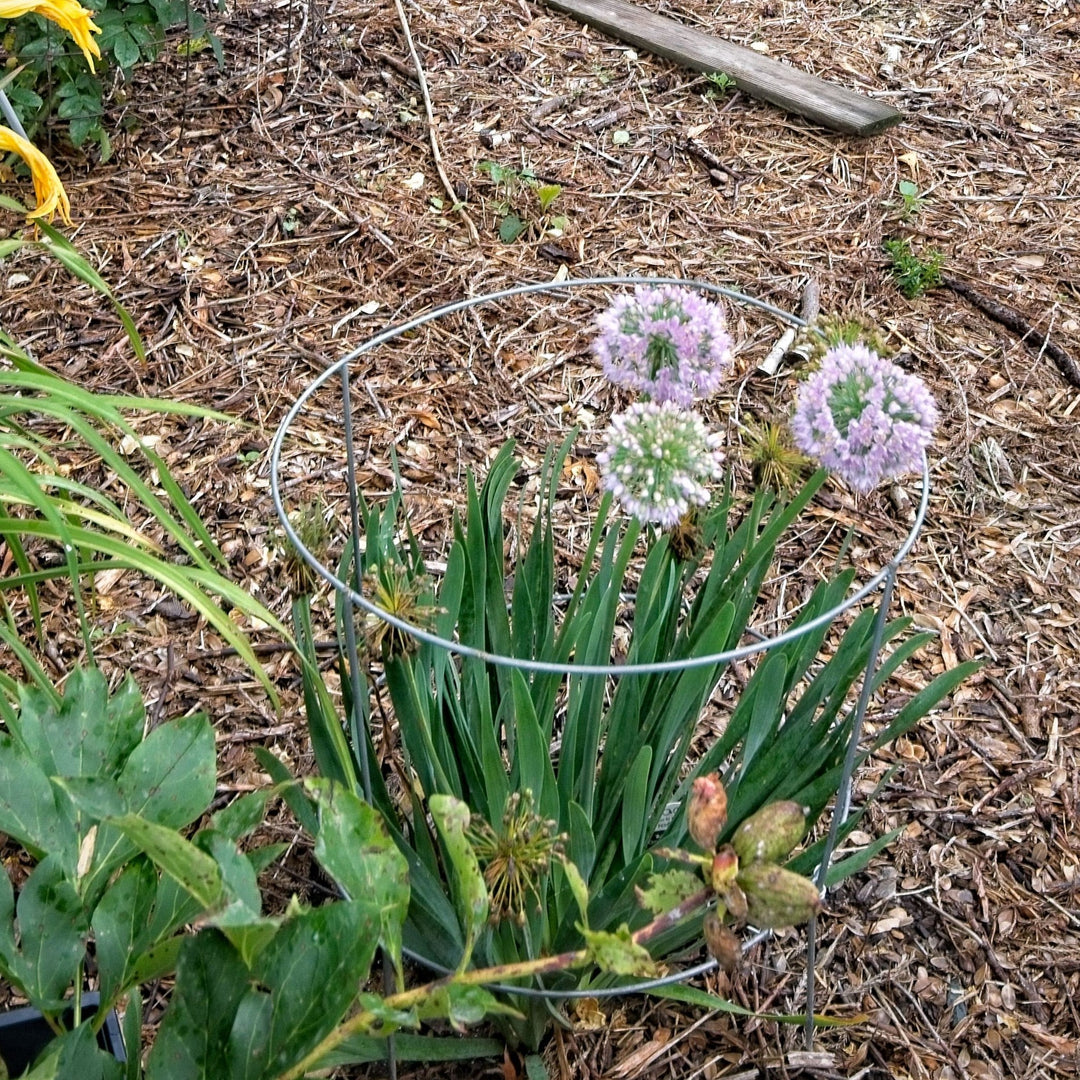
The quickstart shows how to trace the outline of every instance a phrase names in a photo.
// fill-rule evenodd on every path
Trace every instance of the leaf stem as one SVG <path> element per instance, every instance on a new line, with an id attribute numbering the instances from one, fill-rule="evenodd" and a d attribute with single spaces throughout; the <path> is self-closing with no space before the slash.
<path id="1" fill-rule="evenodd" d="M 580 949 L 537 959 L 501 964 L 445 976 L 422 986 L 387 997 L 384 1004 L 389 1009 L 405 1011 L 424 1001 L 438 990 L 451 985 L 476 986 L 567 970 L 588 962 L 590 955 L 589 949 Z M 350 1037 L 365 1033 L 378 1022 L 379 1017 L 371 1010 L 360 1010 L 326 1035 L 300 1062 L 278 1075 L 275 1080 L 299 1080 L 329 1053 Z M 635 944 L 642 945 L 661 934 L 708 903 L 714 894 L 711 888 L 705 887 L 634 933 L 632 937 Z"/>

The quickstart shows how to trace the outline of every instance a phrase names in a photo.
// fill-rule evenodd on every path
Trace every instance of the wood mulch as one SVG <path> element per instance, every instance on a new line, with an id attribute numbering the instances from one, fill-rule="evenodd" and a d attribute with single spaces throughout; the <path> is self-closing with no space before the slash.
<path id="1" fill-rule="evenodd" d="M 237 415 L 246 426 L 144 420 L 231 560 L 234 577 L 285 616 L 289 571 L 269 495 L 267 444 L 291 402 L 327 365 L 382 328 L 452 299 L 561 275 L 668 274 L 720 283 L 796 312 L 808 279 L 818 283 L 822 313 L 867 321 L 934 387 L 944 418 L 933 450 L 931 515 L 901 575 L 894 607 L 939 635 L 890 687 L 900 697 L 969 656 L 986 664 L 937 714 L 875 761 L 858 782 L 859 797 L 896 766 L 854 843 L 900 826 L 903 835 L 863 874 L 832 892 L 819 943 L 819 1012 L 863 1021 L 821 1033 L 807 1050 L 800 1029 L 635 998 L 577 1010 L 544 1052 L 552 1075 L 563 1078 L 884 1077 L 1050 1080 L 1080 1073 L 1080 856 L 1077 739 L 1080 728 L 1080 399 L 1045 344 L 1080 360 L 1080 89 L 1076 68 L 1080 14 L 1067 0 L 862 4 L 825 0 L 646 5 L 890 103 L 908 114 L 904 124 L 868 141 L 828 133 L 525 2 L 406 3 L 417 54 L 427 77 L 446 185 L 436 171 L 420 89 L 394 4 L 349 0 L 323 6 L 244 0 L 208 17 L 225 44 L 226 68 L 170 50 L 138 76 L 113 118 L 129 125 L 107 165 L 59 160 L 80 222 L 75 238 L 130 308 L 151 351 L 137 364 L 105 304 L 26 253 L 4 263 L 3 325 L 43 363 L 90 388 L 198 401 Z M 445 539 L 447 492 L 512 434 L 533 454 L 574 423 L 594 442 L 613 401 L 585 355 L 588 306 L 562 300 L 545 316 L 542 304 L 457 321 L 363 359 L 357 369 L 365 490 L 387 490 L 394 443 L 432 551 Z M 202 706 L 219 727 L 222 798 L 260 783 L 251 745 L 271 746 L 299 771 L 312 769 L 293 662 L 282 652 L 264 657 L 286 704 L 276 713 L 254 682 L 184 610 L 148 583 L 122 579 L 99 591 L 97 612 L 116 670 L 132 669 L 165 716 Z M 286 454 L 287 495 L 299 508 L 319 496 L 336 508 L 343 495 L 340 411 L 331 392 L 315 397 Z M 799 1012 L 805 989 L 805 937 L 792 931 L 755 950 L 739 977 L 711 976 L 702 984 L 752 1008 Z M 942 252 L 946 274 L 1034 328 L 1028 341 L 948 287 L 907 301 L 889 276 L 882 240 L 906 237 L 915 253 Z M 727 402 L 761 415 L 786 409 L 793 377 L 763 378 L 753 370 L 780 336 L 778 324 L 739 307 L 739 378 Z M 401 1077 L 524 1075 L 512 1058 L 463 1067 L 401 1065 Z M 495 184 L 482 162 L 524 170 L 563 189 L 545 215 L 528 183 Z M 894 534 L 908 509 L 883 494 L 853 509 Z M 57 593 L 49 623 L 58 669 L 78 658 Z M 302 851 L 270 883 L 277 897 L 307 889 Z M 497 233 L 511 211 L 526 227 L 512 244 Z M 842 522 L 854 505 L 836 488 L 827 507 Z M 588 453 L 567 483 L 588 493 Z M 872 528 L 862 544 L 868 568 L 881 564 Z M 921 204 L 905 209 L 899 182 L 915 182 Z"/>

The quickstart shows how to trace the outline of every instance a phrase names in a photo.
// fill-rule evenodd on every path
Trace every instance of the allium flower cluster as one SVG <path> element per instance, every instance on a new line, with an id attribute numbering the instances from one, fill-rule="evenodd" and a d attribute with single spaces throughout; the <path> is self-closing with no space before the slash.
<path id="1" fill-rule="evenodd" d="M 936 406 L 923 381 L 860 345 L 839 345 L 826 352 L 820 369 L 799 388 L 790 428 L 799 449 L 842 477 L 856 491 L 867 493 L 883 481 L 919 469 L 939 415 Z"/>
<path id="2" fill-rule="evenodd" d="M 604 475 L 604 486 L 619 500 L 626 512 L 645 523 L 653 522 L 665 528 L 674 526 L 692 505 L 707 505 L 710 495 L 705 483 L 722 475 L 722 458 L 717 448 L 721 437 L 709 433 L 701 416 L 670 402 L 643 401 L 614 416 L 606 435 L 606 447 L 596 459 Z"/>
<path id="3" fill-rule="evenodd" d="M 715 391 L 732 364 L 732 342 L 721 306 L 684 287 L 668 285 L 660 286 L 638 286 L 632 295 L 619 296 L 598 320 L 594 351 L 609 381 L 641 393 L 658 403 L 670 401 L 685 407 Z"/>

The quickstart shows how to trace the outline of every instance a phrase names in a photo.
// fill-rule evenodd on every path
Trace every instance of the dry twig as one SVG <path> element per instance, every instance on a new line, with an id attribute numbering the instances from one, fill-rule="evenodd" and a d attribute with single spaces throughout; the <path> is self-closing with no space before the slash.
<path id="1" fill-rule="evenodd" d="M 425 110 L 433 160 L 441 182 L 445 191 L 467 228 L 473 243 L 479 245 L 480 239 L 477 229 L 458 197 L 445 171 L 439 146 L 432 104 L 423 67 L 413 40 L 409 22 L 401 0 L 395 0 L 396 9 L 414 67 Z"/>

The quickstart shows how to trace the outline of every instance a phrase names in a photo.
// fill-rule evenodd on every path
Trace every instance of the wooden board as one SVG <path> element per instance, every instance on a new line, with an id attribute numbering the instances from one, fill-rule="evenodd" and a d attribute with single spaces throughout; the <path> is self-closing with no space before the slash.
<path id="1" fill-rule="evenodd" d="M 786 64 L 646 10 L 625 0 L 543 0 L 550 7 L 565 12 L 617 39 L 706 74 L 723 72 L 733 79 L 739 89 L 752 96 L 808 118 L 832 130 L 863 136 L 873 135 L 903 120 L 903 114 L 890 106 L 801 71 Z"/>

